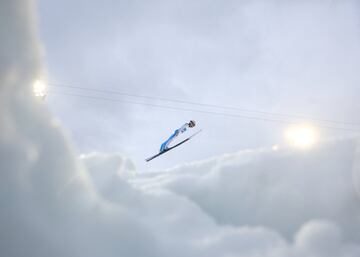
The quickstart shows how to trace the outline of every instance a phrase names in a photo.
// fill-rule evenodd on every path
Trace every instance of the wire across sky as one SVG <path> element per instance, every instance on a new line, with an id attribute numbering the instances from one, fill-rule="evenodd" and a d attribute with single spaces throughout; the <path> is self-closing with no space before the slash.
<path id="1" fill-rule="evenodd" d="M 234 106 L 227 106 L 210 103 L 203 103 L 170 98 L 127 93 L 113 90 L 107 90 L 67 84 L 53 83 L 46 83 L 50 89 L 48 93 L 56 95 L 75 97 L 112 102 L 116 102 L 124 104 L 128 104 L 148 106 L 177 111 L 183 111 L 192 112 L 229 117 L 282 123 L 293 124 L 301 122 L 315 122 L 320 127 L 331 129 L 352 131 L 355 132 L 360 132 L 360 123 L 311 117 L 304 115 L 297 115 L 289 114 L 242 108 Z M 53 90 L 51 89 L 58 89 L 65 90 L 65 92 Z M 131 98 L 132 100 L 123 99 L 124 97 Z M 116 97 L 123 97 L 121 98 L 114 98 Z M 160 100 L 161 104 L 158 103 Z"/>

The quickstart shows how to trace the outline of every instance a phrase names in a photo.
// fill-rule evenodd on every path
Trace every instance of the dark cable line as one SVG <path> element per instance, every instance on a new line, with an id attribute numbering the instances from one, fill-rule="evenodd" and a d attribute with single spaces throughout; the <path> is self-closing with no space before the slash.
<path id="1" fill-rule="evenodd" d="M 132 104 L 139 105 L 148 106 L 166 109 L 186 111 L 193 112 L 208 114 L 224 116 L 238 118 L 242 118 L 247 119 L 264 121 L 290 124 L 294 124 L 298 123 L 294 121 L 289 121 L 276 119 L 264 118 L 260 117 L 248 116 L 236 114 L 232 114 L 220 112 L 216 112 L 200 110 L 169 106 L 165 105 L 154 104 L 148 103 L 136 102 L 125 100 L 109 98 L 105 97 L 85 95 L 70 93 L 59 92 L 49 91 L 50 94 L 80 97 L 85 98 L 97 100 L 101 100 L 115 102 Z M 335 127 L 318 124 L 318 126 L 329 129 L 344 130 L 356 132 L 360 132 L 360 130 L 350 128 L 340 127 Z"/>
<path id="2" fill-rule="evenodd" d="M 75 86 L 65 84 L 49 83 L 47 84 L 54 87 L 60 87 L 76 89 L 81 90 L 94 92 L 101 93 L 112 94 L 130 97 L 141 98 L 147 99 L 164 101 L 173 102 L 184 104 L 188 104 L 206 107 L 225 109 L 239 111 L 254 113 L 269 115 L 276 116 L 281 116 L 289 118 L 306 119 L 312 121 L 320 122 L 324 122 L 338 124 L 356 126 L 360 126 L 360 123 L 333 120 L 316 118 L 307 116 L 287 114 L 270 112 L 261 111 L 241 108 L 237 107 L 217 105 L 214 104 L 200 103 L 190 101 L 186 101 L 175 99 L 149 96 L 134 94 L 123 93 L 118 91 L 108 90 L 104 90 Z"/>

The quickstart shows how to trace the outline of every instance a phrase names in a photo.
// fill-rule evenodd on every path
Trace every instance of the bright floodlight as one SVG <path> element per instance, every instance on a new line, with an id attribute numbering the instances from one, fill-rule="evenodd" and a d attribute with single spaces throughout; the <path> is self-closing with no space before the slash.
<path id="1" fill-rule="evenodd" d="M 33 85 L 33 90 L 34 94 L 36 97 L 40 97 L 44 98 L 46 95 L 46 86 L 44 82 L 39 80 L 36 80 Z"/>
<path id="2" fill-rule="evenodd" d="M 303 148 L 308 148 L 312 146 L 315 143 L 316 139 L 316 132 L 314 128 L 310 126 L 306 125 L 301 125 L 299 126 L 293 126 L 289 127 L 286 131 L 286 137 L 289 143 L 294 146 L 296 147 Z"/>

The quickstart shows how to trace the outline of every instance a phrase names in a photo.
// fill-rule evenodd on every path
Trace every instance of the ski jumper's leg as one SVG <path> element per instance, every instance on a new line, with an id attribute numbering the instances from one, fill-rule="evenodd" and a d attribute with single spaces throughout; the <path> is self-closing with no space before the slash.
<path id="1" fill-rule="evenodd" d="M 178 129 L 176 130 L 175 130 L 173 134 L 162 144 L 160 148 L 160 152 L 161 152 L 167 149 L 169 144 L 171 143 L 171 142 L 179 133 Z"/>

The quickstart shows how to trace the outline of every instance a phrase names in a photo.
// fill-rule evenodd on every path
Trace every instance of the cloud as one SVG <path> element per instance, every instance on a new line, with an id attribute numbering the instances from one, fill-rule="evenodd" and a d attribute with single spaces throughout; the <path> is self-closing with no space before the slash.
<path id="1" fill-rule="evenodd" d="M 311 151 L 305 152 L 286 149 L 277 151 L 259 150 L 236 153 L 182 165 L 170 170 L 135 174 L 136 168 L 130 159 L 116 154 L 93 154 L 76 157 L 71 143 L 67 135 L 46 109 L 45 105 L 33 97 L 31 90 L 32 83 L 43 71 L 41 59 L 41 46 L 38 41 L 32 2 L 8 0 L 0 2 L 1 35 L 6 41 L 0 48 L 1 60 L 0 87 L 0 169 L 0 256 L 87 256 L 217 256 L 355 256 L 360 256 L 360 240 L 357 232 L 360 228 L 359 213 L 359 200 L 353 187 L 358 158 L 357 152 L 358 142 L 353 139 L 325 143 Z"/>
<path id="2" fill-rule="evenodd" d="M 221 224 L 242 225 L 253 225 L 260 224 L 275 228 L 285 235 L 292 236 L 301 226 L 306 221 L 313 218 L 321 218 L 335 220 L 350 230 L 360 229 L 360 227 L 355 226 L 360 208 L 355 189 L 352 185 L 354 164 L 356 157 L 353 157 L 357 147 L 357 140 L 344 140 L 336 143 L 325 143 L 309 151 L 298 151 L 287 149 L 279 151 L 265 150 L 245 152 L 222 158 L 207 161 L 201 164 L 190 164 L 185 170 L 181 167 L 169 172 L 168 179 L 160 178 L 165 182 L 160 185 L 165 185 L 175 192 L 186 196 L 193 200 Z M 197 172 L 203 166 L 207 167 L 207 173 Z"/>
<path id="3" fill-rule="evenodd" d="M 358 0 L 342 1 L 325 0 L 303 1 L 202 1 L 119 1 L 111 0 L 90 2 L 65 0 L 59 2 L 40 0 L 41 31 L 47 50 L 47 57 L 51 82 L 143 95 L 228 106 L 237 106 L 241 108 L 278 113 L 287 113 L 333 120 L 357 122 L 356 118 L 360 108 L 358 101 L 360 78 L 356 75 L 360 57 L 360 39 L 358 31 Z M 216 145 L 216 147 L 190 147 L 180 156 L 169 154 L 165 160 L 152 163 L 152 167 L 168 167 L 180 161 L 195 160 L 243 148 L 268 146 L 283 140 L 283 124 L 265 122 L 170 110 L 58 95 L 51 95 L 48 102 L 52 110 L 70 129 L 78 147 L 83 151 L 122 151 L 130 154 L 140 169 L 148 169 L 143 161 L 144 156 L 151 155 L 174 129 L 188 119 L 196 119 L 201 127 L 205 128 L 204 135 L 196 139 L 200 146 Z M 345 134 L 345 131 L 321 129 L 321 137 Z M 230 113 L 230 110 L 181 105 L 187 108 Z M 273 118 L 280 116 L 236 111 L 240 115 Z M 169 102 L 151 101 L 153 103 L 180 106 Z M 233 143 L 240 130 L 243 139 Z M 299 120 L 281 116 L 285 120 Z M 148 142 L 139 148 L 139 142 Z M 68 90 L 73 93 L 80 91 Z"/>
<path id="4" fill-rule="evenodd" d="M 146 228 L 130 216 L 127 210 L 100 200 L 87 174 L 75 155 L 69 142 L 62 130 L 45 109 L 43 104 L 33 97 L 31 90 L 33 81 L 42 73 L 40 45 L 37 38 L 33 3 L 20 1 L 2 1 L 0 5 L 1 14 L 1 37 L 4 43 L 0 46 L 1 60 L 1 68 L 0 115 L 0 153 L 1 173 L 0 192 L 1 196 L 0 241 L 1 256 L 113 256 L 117 255 L 128 256 L 156 256 L 156 247 Z M 141 249 L 135 245 L 141 241 Z"/>
<path id="5" fill-rule="evenodd" d="M 146 192 L 165 188 L 174 193 L 185 197 L 196 204 L 220 227 L 253 228 L 262 227 L 271 232 L 277 234 L 283 244 L 290 248 L 291 253 L 308 252 L 317 256 L 328 256 L 335 244 L 340 247 L 334 256 L 346 256 L 342 251 L 346 252 L 350 249 L 358 249 L 360 224 L 358 219 L 360 211 L 360 199 L 357 194 L 354 185 L 354 174 L 360 174 L 355 164 L 358 157 L 355 153 L 358 147 L 357 139 L 344 139 L 339 141 L 325 142 L 309 151 L 285 149 L 275 151 L 265 149 L 241 152 L 217 157 L 199 162 L 191 163 L 163 172 L 142 175 L 132 183 Z M 355 243 L 356 247 L 345 245 L 350 242 Z M 294 246 L 286 243 L 294 241 Z"/>

